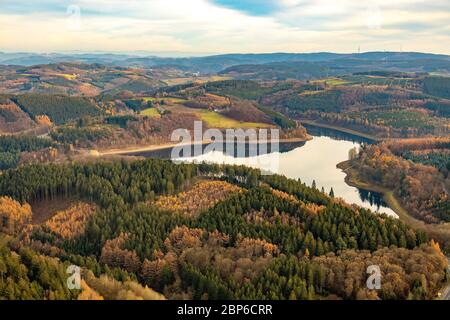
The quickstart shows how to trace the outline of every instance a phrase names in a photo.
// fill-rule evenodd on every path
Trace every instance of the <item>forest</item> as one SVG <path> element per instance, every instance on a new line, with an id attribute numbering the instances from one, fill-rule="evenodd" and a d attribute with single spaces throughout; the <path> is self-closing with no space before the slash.
<path id="1" fill-rule="evenodd" d="M 95 128 L 65 127 L 61 127 L 51 132 L 50 137 L 59 143 L 66 144 L 83 144 L 95 142 L 100 139 L 105 138 L 111 135 L 108 129 L 102 128 Z"/>
<path id="2" fill-rule="evenodd" d="M 426 77 L 423 82 L 424 89 L 426 93 L 436 96 L 448 99 L 450 99 L 450 79 L 445 77 Z"/>
<path id="3" fill-rule="evenodd" d="M 100 115 L 101 111 L 97 108 L 95 104 L 91 103 L 88 99 L 76 97 L 52 95 L 38 94 L 26 94 L 22 95 L 13 96 L 12 100 L 16 103 L 27 113 L 33 118 L 41 115 L 45 115 L 49 117 L 51 121 L 57 124 L 64 124 L 69 121 L 84 116 L 89 115 L 93 116 Z"/>
<path id="4" fill-rule="evenodd" d="M 349 205 L 301 182 L 276 175 L 264 176 L 257 170 L 239 166 L 176 164 L 169 161 L 148 159 L 139 161 L 104 161 L 81 164 L 30 165 L 6 171 L 0 177 L 2 231 L 8 235 L 3 245 L 2 254 L 7 262 L 7 267 L 0 266 L 0 296 L 22 298 L 112 298 L 141 295 L 149 298 L 188 299 L 408 299 L 432 299 L 446 278 L 446 260 L 437 243 L 429 240 L 426 234 L 406 226 L 402 221 Z M 62 197 L 79 201 L 65 211 L 61 211 L 45 224 L 30 224 L 31 208 L 40 201 L 58 201 Z M 68 292 L 61 288 L 61 268 L 70 263 L 80 265 L 87 277 L 83 289 L 78 292 Z M 380 292 L 367 291 L 364 281 L 366 265 L 372 259 L 378 261 L 388 280 Z M 28 256 L 51 265 L 41 276 L 25 271 L 31 267 Z M 31 292 L 24 291 L 22 297 L 19 286 L 28 282 L 37 283 Z M 190 201 L 202 204 L 193 210 L 182 205 Z M 123 293 L 107 294 L 101 283 Z M 44 278 L 51 272 L 55 274 L 51 283 Z M 205 187 L 211 191 L 207 199 L 203 200 Z M 9 252 L 20 246 L 19 255 Z M 14 273 L 17 268 L 23 268 L 23 273 Z M 79 221 L 69 228 L 70 220 Z M 419 260 L 422 269 L 415 268 Z"/>
<path id="5" fill-rule="evenodd" d="M 3 170 L 16 167 L 20 160 L 20 154 L 23 152 L 31 152 L 55 146 L 53 142 L 47 139 L 40 138 L 33 136 L 21 135 L 23 136 L 0 136 L 0 170 Z"/>

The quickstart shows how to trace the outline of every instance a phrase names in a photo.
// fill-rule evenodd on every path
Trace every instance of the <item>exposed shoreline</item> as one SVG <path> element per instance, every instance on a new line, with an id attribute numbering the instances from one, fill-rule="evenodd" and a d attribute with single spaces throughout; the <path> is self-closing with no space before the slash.
<path id="1" fill-rule="evenodd" d="M 140 146 L 134 146 L 130 148 L 119 148 L 102 150 L 98 150 L 98 156 L 116 155 L 120 155 L 132 153 L 136 153 L 150 151 L 155 151 L 167 149 L 172 148 L 176 146 L 200 145 L 206 145 L 211 143 L 214 141 L 206 141 L 204 140 L 200 143 L 185 143 L 173 142 L 160 144 L 156 144 Z M 293 138 L 279 139 L 275 141 L 281 143 L 296 142 L 306 142 L 312 140 L 312 136 L 309 136 L 305 138 Z M 258 140 L 257 143 L 270 143 L 270 140 L 262 141 Z M 228 141 L 217 141 L 220 142 L 225 143 Z"/>
<path id="2" fill-rule="evenodd" d="M 189 145 L 194 143 L 186 143 L 181 144 L 177 142 L 166 142 L 168 143 L 156 144 L 145 145 L 139 146 L 137 145 L 129 148 L 125 147 L 100 150 L 94 150 L 98 152 L 98 156 L 118 155 L 122 155 L 130 153 L 135 153 L 162 150 L 172 148 L 176 146 L 184 146 Z M 372 140 L 377 142 L 383 140 L 374 136 L 342 127 L 319 123 L 312 120 L 297 120 L 301 123 L 318 127 L 323 128 L 334 130 L 345 133 Z M 309 135 L 307 137 L 301 138 L 287 138 L 278 140 L 279 143 L 296 142 L 306 142 L 311 140 L 314 138 Z M 214 141 L 202 141 L 200 144 L 206 145 Z M 269 142 L 267 141 L 257 141 L 262 143 Z M 199 143 L 195 143 L 198 145 Z"/>

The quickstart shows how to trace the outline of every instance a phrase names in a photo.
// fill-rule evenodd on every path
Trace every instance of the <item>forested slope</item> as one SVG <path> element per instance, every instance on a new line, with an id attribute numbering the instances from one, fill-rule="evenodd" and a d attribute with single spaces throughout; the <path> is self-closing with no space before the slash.
<path id="1" fill-rule="evenodd" d="M 4 172 L 0 177 L 0 194 L 14 199 L 24 205 L 45 200 L 57 201 L 61 197 L 76 198 L 84 202 L 96 204 L 96 209 L 89 211 L 75 231 L 66 231 L 57 224 L 66 222 L 72 209 L 43 225 L 33 225 L 3 211 L 4 232 L 40 255 L 50 255 L 92 271 L 99 278 L 103 274 L 129 289 L 128 281 L 140 282 L 132 286 L 147 286 L 163 294 L 166 298 L 213 299 L 255 299 L 380 298 L 385 299 L 432 298 L 445 279 L 446 261 L 437 244 L 430 243 L 424 233 L 415 231 L 398 220 L 343 203 L 301 183 L 281 176 L 265 176 L 250 168 L 212 165 L 176 164 L 158 159 L 133 162 L 99 162 L 87 164 L 31 165 Z M 366 268 L 370 262 L 379 264 L 386 279 L 380 292 L 368 291 L 365 287 Z M 205 203 L 194 213 L 178 209 L 177 201 L 200 197 L 199 191 L 206 185 L 211 187 L 210 204 Z M 230 184 L 226 197 L 216 185 Z M 1 282 L 12 276 L 9 272 L 0 274 Z M 97 285 L 96 293 L 103 297 L 96 281 L 91 281 L 89 286 Z M 6 228 L 13 222 L 21 228 Z M 60 298 L 74 298 L 65 293 Z M 167 205 L 173 196 L 174 206 Z M 336 284 L 352 282 L 344 286 Z"/>

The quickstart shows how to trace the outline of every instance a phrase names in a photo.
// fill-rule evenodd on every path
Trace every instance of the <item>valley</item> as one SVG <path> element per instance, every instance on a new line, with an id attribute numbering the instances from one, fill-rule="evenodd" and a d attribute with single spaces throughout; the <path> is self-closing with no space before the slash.
<path id="1" fill-rule="evenodd" d="M 376 52 L 357 54 L 283 54 L 227 55 L 173 59 L 111 55 L 24 56 L 0 54 L 0 61 L 17 62 L 0 66 L 0 299 L 79 299 L 83 300 L 146 299 L 276 300 L 437 299 L 442 288 L 448 286 L 448 255 L 450 251 L 449 160 L 450 140 L 450 57 L 442 55 Z M 210 128 L 221 134 L 233 129 L 278 131 L 279 151 L 269 150 L 251 157 L 252 141 L 218 141 L 237 147 L 233 150 L 203 152 L 213 140 L 202 138 Z M 171 159 L 171 150 L 178 143 L 170 138 L 176 129 L 183 129 L 191 138 L 198 134 L 200 155 Z M 73 291 L 65 286 L 67 266 L 78 265 L 82 272 L 82 287 Z M 366 285 L 367 267 L 378 265 L 384 278 L 381 290 L 370 290 Z M 238 147 L 245 151 L 244 155 L 235 154 Z M 273 142 L 272 135 L 262 142 Z M 43 64 L 26 63 L 38 60 Z"/>

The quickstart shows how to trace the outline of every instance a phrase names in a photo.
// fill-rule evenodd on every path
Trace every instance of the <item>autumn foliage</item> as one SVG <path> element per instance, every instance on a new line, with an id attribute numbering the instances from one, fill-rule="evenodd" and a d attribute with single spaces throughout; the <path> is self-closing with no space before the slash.
<path id="1" fill-rule="evenodd" d="M 156 205 L 161 208 L 164 209 L 183 213 L 189 216 L 193 216 L 201 211 L 213 206 L 216 203 L 235 193 L 243 192 L 243 189 L 235 185 L 222 181 L 213 181 L 207 180 L 196 183 L 189 191 L 182 192 L 174 196 L 162 196 L 156 201 Z"/>
<path id="2" fill-rule="evenodd" d="M 432 245 L 411 250 L 400 248 L 384 248 L 373 252 L 348 250 L 336 254 L 332 253 L 325 256 L 314 258 L 313 262 L 321 265 L 326 271 L 326 286 L 344 298 L 365 299 L 430 299 L 440 287 L 445 279 L 442 271 L 446 268 L 447 262 L 444 255 Z M 380 291 L 366 290 L 367 275 L 366 270 L 369 265 L 379 266 L 382 274 Z"/>
<path id="3" fill-rule="evenodd" d="M 22 229 L 26 224 L 31 223 L 32 213 L 30 205 L 27 204 L 23 205 L 9 197 L 4 197 L 0 197 L 0 231 L 9 234 L 14 234 Z"/>
<path id="4" fill-rule="evenodd" d="M 128 239 L 128 235 L 121 233 L 118 237 L 111 240 L 106 241 L 101 253 L 100 260 L 101 263 L 104 263 L 112 267 L 122 268 L 130 272 L 136 272 L 140 267 L 141 263 L 136 253 L 133 251 L 128 250 L 124 248 L 125 243 Z"/>
<path id="5" fill-rule="evenodd" d="M 390 150 L 389 145 L 383 144 L 366 147 L 362 152 L 355 162 L 359 172 L 363 179 L 388 188 L 394 190 L 404 206 L 409 211 L 416 217 L 428 223 L 436 223 L 443 220 L 448 222 L 450 219 L 449 213 L 443 204 L 448 203 L 448 197 L 444 189 L 445 181 L 445 177 L 436 168 L 411 162 L 393 154 Z"/>
<path id="6" fill-rule="evenodd" d="M 71 239 L 84 233 L 85 229 L 85 225 L 95 210 L 95 206 L 93 205 L 81 202 L 78 202 L 66 210 L 58 212 L 49 220 L 45 224 L 50 230 L 61 236 L 65 238 Z"/>
<path id="7" fill-rule="evenodd" d="M 88 271 L 83 273 L 83 276 L 82 291 L 78 297 L 79 300 L 165 300 L 164 296 L 154 291 L 146 286 L 143 286 L 133 281 L 120 282 L 106 275 L 102 275 L 99 277 L 95 277 L 92 272 Z"/>

